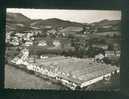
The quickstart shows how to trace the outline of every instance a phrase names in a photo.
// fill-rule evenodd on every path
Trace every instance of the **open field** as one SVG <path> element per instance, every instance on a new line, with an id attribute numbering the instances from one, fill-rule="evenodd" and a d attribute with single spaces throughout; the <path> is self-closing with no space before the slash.
<path id="1" fill-rule="evenodd" d="M 115 35 L 120 36 L 120 34 L 121 36 L 120 31 L 111 31 L 107 32 L 101 32 L 95 33 L 96 35 L 101 36 L 107 36 L 108 34 L 109 37 L 113 37 Z"/>
<path id="2" fill-rule="evenodd" d="M 45 89 L 50 90 L 48 89 L 54 90 L 66 89 L 64 90 L 68 89 L 63 86 L 51 83 L 51 82 L 40 78 L 35 76 L 35 75 L 27 73 L 26 72 L 21 70 L 9 65 L 5 65 L 5 88 L 10 88 L 15 89 L 13 88 L 20 89 Z"/>

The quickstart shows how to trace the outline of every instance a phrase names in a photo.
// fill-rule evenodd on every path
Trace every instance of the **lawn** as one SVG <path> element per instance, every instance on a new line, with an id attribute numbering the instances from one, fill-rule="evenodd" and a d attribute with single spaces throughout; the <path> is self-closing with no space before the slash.
<path id="1" fill-rule="evenodd" d="M 66 87 L 60 85 L 54 84 L 51 82 L 40 78 L 35 76 L 35 75 L 27 73 L 26 72 L 21 70 L 9 65 L 5 65 L 5 88 L 9 88 L 14 89 L 14 88 L 19 89 L 45 89 L 50 90 L 48 89 L 55 90 L 61 90 L 63 89 L 64 90 L 68 88 L 64 88 Z"/>

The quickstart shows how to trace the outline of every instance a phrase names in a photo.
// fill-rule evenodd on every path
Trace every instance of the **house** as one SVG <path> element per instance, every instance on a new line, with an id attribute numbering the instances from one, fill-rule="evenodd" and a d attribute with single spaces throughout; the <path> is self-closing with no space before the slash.
<path id="1" fill-rule="evenodd" d="M 24 34 L 23 39 L 26 40 L 30 40 L 32 38 L 33 34 L 34 33 L 27 32 L 29 33 Z"/>
<path id="2" fill-rule="evenodd" d="M 14 35 L 21 38 L 22 37 L 23 37 L 24 34 L 18 32 L 19 33 L 17 33 Z"/>
<path id="3" fill-rule="evenodd" d="M 113 51 L 105 51 L 105 57 L 110 57 L 115 56 L 115 52 Z"/>
<path id="4" fill-rule="evenodd" d="M 10 33 L 6 33 L 6 40 L 5 38 L 6 43 L 10 41 L 11 35 L 10 37 Z"/>
<path id="5" fill-rule="evenodd" d="M 29 41 L 26 41 L 24 45 L 25 46 L 29 46 L 33 45 L 33 42 Z"/>
<path id="6" fill-rule="evenodd" d="M 48 43 L 44 40 L 40 40 L 42 41 L 39 41 L 38 46 L 46 46 L 47 44 Z"/>
<path id="7" fill-rule="evenodd" d="M 15 46 L 19 45 L 20 42 L 19 41 L 18 37 L 14 36 L 15 37 L 12 37 L 9 43 Z"/>
<path id="8" fill-rule="evenodd" d="M 104 49 L 102 50 L 107 50 L 108 49 L 108 45 L 100 44 L 93 44 L 92 47 L 99 48 Z"/>
<path id="9" fill-rule="evenodd" d="M 40 55 L 40 58 L 43 59 L 47 59 L 48 57 L 49 56 Z"/>
<path id="10" fill-rule="evenodd" d="M 28 49 L 25 48 L 21 50 L 20 54 L 13 59 L 13 60 L 10 61 L 13 63 L 18 64 L 22 64 L 27 65 L 27 61 L 29 54 L 29 53 Z"/>
<path id="11" fill-rule="evenodd" d="M 55 47 L 60 47 L 61 45 L 60 41 L 56 40 L 55 41 L 54 39 L 53 44 Z"/>
<path id="12" fill-rule="evenodd" d="M 95 61 L 103 63 L 103 60 L 105 56 L 103 54 L 99 53 L 100 54 L 96 55 L 94 59 Z"/>
<path id="13" fill-rule="evenodd" d="M 56 34 L 57 31 L 54 29 L 50 29 L 52 30 L 48 30 L 47 32 L 48 36 L 50 34 Z"/>
<path id="14" fill-rule="evenodd" d="M 119 51 L 117 51 L 115 52 L 116 56 L 119 56 L 120 58 L 120 53 L 122 52 Z"/>

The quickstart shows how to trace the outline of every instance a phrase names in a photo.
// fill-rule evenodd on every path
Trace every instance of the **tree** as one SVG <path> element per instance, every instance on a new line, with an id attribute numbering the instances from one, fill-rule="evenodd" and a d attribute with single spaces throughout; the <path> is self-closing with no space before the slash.
<path id="1" fill-rule="evenodd" d="M 108 58 L 106 57 L 103 59 L 104 63 L 109 64 L 111 64 L 111 60 Z"/>
<path id="2" fill-rule="evenodd" d="M 83 38 L 73 37 L 73 39 L 71 39 L 71 43 L 72 47 L 76 48 L 75 49 L 76 54 L 75 52 L 75 54 L 76 56 L 81 58 L 85 56 L 86 55 L 87 47 L 87 40 Z"/>
<path id="3" fill-rule="evenodd" d="M 108 50 L 114 50 L 114 48 L 112 44 L 111 44 L 108 46 Z"/>
<path id="4" fill-rule="evenodd" d="M 100 53 L 104 54 L 104 50 L 100 48 L 92 47 L 90 47 L 87 52 L 88 57 L 93 57 L 98 54 Z"/>
<path id="5" fill-rule="evenodd" d="M 113 34 L 113 38 L 117 38 L 118 37 L 117 34 Z"/>

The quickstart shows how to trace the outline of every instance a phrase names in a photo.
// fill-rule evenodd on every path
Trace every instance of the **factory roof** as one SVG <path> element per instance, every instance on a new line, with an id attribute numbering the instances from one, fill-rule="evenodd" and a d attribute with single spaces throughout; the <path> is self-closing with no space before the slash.
<path id="1" fill-rule="evenodd" d="M 104 64 L 102 64 L 94 62 L 90 59 L 83 59 L 68 57 L 58 56 L 56 57 L 48 58 L 44 60 L 37 60 L 37 63 L 41 65 L 42 63 L 42 66 L 49 66 L 47 67 L 53 70 L 54 68 L 57 69 L 56 71 L 59 77 L 63 78 L 72 82 L 79 84 L 83 83 L 96 78 L 110 73 L 116 71 L 114 70 L 119 70 L 119 68 L 118 67 Z"/>

